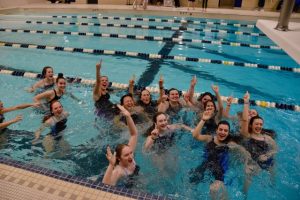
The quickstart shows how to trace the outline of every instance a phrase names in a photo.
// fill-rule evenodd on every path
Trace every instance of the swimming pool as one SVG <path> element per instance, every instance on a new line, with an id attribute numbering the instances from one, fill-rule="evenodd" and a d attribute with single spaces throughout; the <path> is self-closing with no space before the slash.
<path id="1" fill-rule="evenodd" d="M 0 16 L 1 23 L 0 41 L 4 42 L 78 48 L 109 50 L 150 54 L 169 55 L 164 59 L 156 60 L 143 56 L 136 57 L 128 55 L 97 55 L 85 53 L 23 48 L 0 46 L 1 65 L 8 68 L 39 73 L 44 65 L 53 66 L 56 73 L 61 72 L 68 76 L 95 79 L 95 64 L 101 57 L 104 61 L 102 72 L 109 76 L 110 80 L 119 83 L 127 83 L 134 73 L 139 85 L 156 87 L 160 75 L 164 76 L 166 88 L 176 87 L 180 90 L 187 90 L 192 76 L 196 75 L 198 79 L 197 92 L 209 91 L 212 83 L 219 85 L 221 94 L 225 96 L 233 95 L 241 99 L 245 91 L 250 91 L 252 99 L 296 105 L 300 104 L 300 91 L 296 89 L 300 82 L 298 73 L 286 71 L 276 71 L 223 64 L 218 62 L 214 63 L 189 61 L 177 59 L 174 56 L 236 62 L 237 63 L 255 63 L 293 68 L 300 67 L 282 51 L 277 49 L 238 47 L 233 44 L 229 45 L 191 42 L 172 42 L 112 37 L 95 37 L 88 34 L 76 35 L 54 33 L 48 34 L 36 33 L 31 30 L 114 34 L 122 35 L 149 36 L 170 38 L 174 37 L 198 40 L 226 42 L 271 46 L 276 45 L 264 36 L 246 35 L 250 33 L 261 33 L 255 28 L 226 26 L 215 24 L 170 23 L 154 21 L 103 19 L 103 16 L 117 16 L 163 19 L 175 19 L 171 17 L 147 16 L 135 16 L 129 15 L 89 13 L 88 16 L 97 16 L 97 19 L 51 17 L 52 15 L 63 16 L 59 13 L 30 15 L 25 12 L 26 16 Z M 70 150 L 64 153 L 57 153 L 46 157 L 41 145 L 33 146 L 29 143 L 33 137 L 33 132 L 40 126 L 41 114 L 28 110 L 17 112 L 26 116 L 23 121 L 10 127 L 13 130 L 26 130 L 27 132 L 17 132 L 2 136 L 0 155 L 61 171 L 74 175 L 89 177 L 103 173 L 107 165 L 104 150 L 107 144 L 112 145 L 126 140 L 126 133 L 112 134 L 107 126 L 100 123 L 101 128 L 95 128 L 93 111 L 92 88 L 81 84 L 72 84 L 69 89 L 86 103 L 79 104 L 66 97 L 61 101 L 65 109 L 71 112 L 64 138 L 70 146 Z M 196 186 L 189 184 L 187 173 L 201 162 L 203 146 L 195 141 L 189 134 L 179 133 L 176 138 L 176 144 L 170 147 L 163 166 L 158 166 L 153 155 L 144 155 L 141 150 L 145 138 L 141 135 L 136 153 L 136 161 L 142 168 L 141 180 L 135 189 L 180 199 L 208 199 L 209 178 Z M 248 199 L 297 199 L 299 192 L 300 173 L 298 169 L 300 148 L 298 131 L 300 131 L 299 121 L 300 117 L 299 112 L 268 108 L 255 107 L 265 120 L 265 127 L 276 130 L 279 152 L 276 158 L 277 165 L 275 183 L 270 184 L 270 176 L 266 173 L 262 173 L 253 180 Z M 6 106 L 32 101 L 32 95 L 25 92 L 23 87 L 30 86 L 36 80 L 0 74 L 0 89 L 1 99 Z M 241 188 L 243 177 L 243 167 L 233 163 L 225 182 L 231 199 L 243 199 Z M 206 32 L 195 30 L 167 30 L 105 26 L 102 24 L 131 24 L 148 26 L 179 27 L 195 29 L 206 29 Z M 50 21 L 82 23 L 101 23 L 103 26 L 81 25 L 62 25 L 38 24 Z M 230 21 L 223 20 L 224 23 L 253 24 L 255 22 Z M 232 108 L 232 113 L 243 109 L 239 104 Z M 207 19 L 197 19 L 198 21 L 219 22 L 219 20 Z M 207 30 L 218 30 L 235 31 L 235 34 Z M 12 118 L 17 113 L 9 113 L 5 117 Z M 115 102 L 120 98 L 119 94 L 112 97 Z M 184 119 L 187 123 L 192 116 L 186 115 Z M 6 31 L 9 29 L 24 30 L 17 32 Z M 23 32 L 30 29 L 31 33 Z M 19 92 L 8 92 L 14 90 Z"/>

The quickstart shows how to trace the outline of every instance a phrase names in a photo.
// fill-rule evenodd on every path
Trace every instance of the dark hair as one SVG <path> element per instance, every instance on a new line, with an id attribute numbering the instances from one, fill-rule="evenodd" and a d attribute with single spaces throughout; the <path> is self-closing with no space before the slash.
<path id="1" fill-rule="evenodd" d="M 252 126 L 254 122 L 254 120 L 258 119 L 262 119 L 260 120 L 264 121 L 263 118 L 257 115 L 258 116 L 253 116 L 249 121 L 248 128 L 248 132 L 251 133 L 252 131 Z"/>
<path id="2" fill-rule="evenodd" d="M 217 112 L 217 108 L 215 102 L 213 100 L 209 100 L 205 102 L 203 106 L 204 110 L 206 110 L 206 107 L 209 102 L 212 102 L 214 106 L 215 110 L 215 112 Z"/>
<path id="3" fill-rule="evenodd" d="M 232 140 L 232 136 L 230 134 L 230 126 L 229 122 L 225 120 L 221 120 L 217 125 L 217 129 L 218 129 L 220 125 L 227 125 L 228 127 L 228 135 L 224 141 L 222 142 L 227 143 Z"/>
<path id="4" fill-rule="evenodd" d="M 146 131 L 144 134 L 146 137 L 150 135 L 152 134 L 150 133 L 154 130 L 155 126 L 155 123 L 157 123 L 157 117 L 162 114 L 166 116 L 167 115 L 163 112 L 157 112 L 153 117 L 152 119 L 153 123 Z"/>
<path id="5" fill-rule="evenodd" d="M 205 92 L 203 93 L 199 96 L 197 100 L 199 101 L 203 101 L 201 100 L 205 97 L 203 96 L 207 96 L 207 95 L 211 97 L 211 100 L 214 100 L 215 99 L 213 94 L 209 92 Z"/>
<path id="6" fill-rule="evenodd" d="M 139 96 L 139 101 L 141 99 L 142 93 L 143 91 L 147 91 L 149 93 L 150 97 L 150 103 L 152 99 L 150 91 L 145 88 L 143 88 L 140 93 Z"/>
<path id="7" fill-rule="evenodd" d="M 64 79 L 65 81 L 64 75 L 63 77 L 63 73 L 58 73 L 57 80 L 56 78 L 56 83 L 58 83 L 59 79 Z"/>
<path id="8" fill-rule="evenodd" d="M 171 94 L 170 93 L 170 91 L 175 90 L 178 92 L 179 96 L 183 95 L 182 94 L 182 91 L 177 90 L 179 89 L 173 88 L 169 88 L 171 89 L 167 90 L 167 95 Z"/>
<path id="9" fill-rule="evenodd" d="M 133 100 L 133 98 L 132 94 L 128 93 L 128 94 L 123 95 L 120 100 L 120 104 L 123 105 L 124 105 L 124 101 L 125 97 L 131 97 Z"/>
<path id="10" fill-rule="evenodd" d="M 54 103 L 58 102 L 62 105 L 59 101 L 55 100 L 53 101 L 51 101 L 50 104 L 50 114 L 45 115 L 42 121 L 43 123 L 53 116 L 53 108 L 52 107 Z"/>
<path id="11" fill-rule="evenodd" d="M 48 69 L 54 69 L 50 66 L 45 66 L 42 71 L 42 78 L 46 78 L 45 77 L 47 70 Z"/>
<path id="12" fill-rule="evenodd" d="M 122 151 L 124 147 L 129 146 L 126 144 L 118 144 L 115 149 L 116 155 L 116 164 L 119 164 L 121 157 Z"/>

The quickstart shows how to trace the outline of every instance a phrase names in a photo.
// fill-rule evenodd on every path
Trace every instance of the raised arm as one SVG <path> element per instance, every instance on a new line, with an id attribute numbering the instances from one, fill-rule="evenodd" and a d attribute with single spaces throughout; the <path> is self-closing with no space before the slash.
<path id="1" fill-rule="evenodd" d="M 212 85 L 212 88 L 217 98 L 218 106 L 218 114 L 217 116 L 219 120 L 221 120 L 223 112 L 223 105 L 221 97 L 219 91 L 219 87 L 216 85 Z"/>
<path id="2" fill-rule="evenodd" d="M 203 126 L 204 126 L 205 122 L 206 121 L 210 119 L 212 115 L 213 114 L 209 111 L 204 111 L 202 118 L 195 128 L 192 133 L 193 137 L 198 140 L 204 142 L 209 142 L 212 138 L 212 136 L 210 135 L 203 135 L 201 134 Z"/>
<path id="3" fill-rule="evenodd" d="M 135 79 L 134 81 L 135 77 L 133 74 L 133 76 L 129 81 L 129 90 L 128 88 L 129 95 L 130 93 L 133 97 L 134 95 L 134 87 Z"/>
<path id="4" fill-rule="evenodd" d="M 94 101 L 96 101 L 101 97 L 101 93 L 99 93 L 99 91 L 101 80 L 101 74 L 100 72 L 102 64 L 102 60 L 101 59 L 99 64 L 98 62 L 96 65 L 96 81 L 95 86 L 93 92 L 93 97 Z"/>
<path id="5" fill-rule="evenodd" d="M 129 145 L 134 153 L 136 147 L 138 135 L 137 129 L 131 116 L 129 112 L 130 111 L 128 111 L 122 106 L 121 105 L 117 105 L 120 110 L 122 113 L 126 118 L 127 125 L 130 133 L 130 138 L 128 143 L 128 147 Z"/>
<path id="6" fill-rule="evenodd" d="M 197 80 L 196 76 L 193 76 L 192 81 L 191 79 L 190 87 L 188 91 L 189 95 L 189 101 L 194 105 L 195 105 L 194 98 L 194 90 L 196 83 L 197 85 Z"/>
<path id="7" fill-rule="evenodd" d="M 116 153 L 115 151 L 113 155 L 109 146 L 107 148 L 107 152 L 106 156 L 109 162 L 109 164 L 107 168 L 103 178 L 102 183 L 109 185 L 116 185 L 116 184 L 118 180 L 121 176 L 116 170 L 114 170 L 116 162 Z"/>
<path id="8" fill-rule="evenodd" d="M 23 117 L 20 115 L 17 116 L 13 119 L 0 123 L 0 130 L 6 128 L 10 125 L 22 120 Z"/>
<path id="9" fill-rule="evenodd" d="M 159 85 L 159 97 L 157 103 L 158 101 L 158 104 L 162 102 L 163 101 L 163 97 L 165 94 L 164 87 L 163 83 L 164 85 L 164 80 L 162 75 L 161 75 L 158 83 Z"/>
<path id="10" fill-rule="evenodd" d="M 241 134 L 245 137 L 250 137 L 250 135 L 248 130 L 249 122 L 248 120 L 249 116 L 248 118 L 249 108 L 249 103 L 250 95 L 247 91 L 244 96 L 244 105 L 242 117 L 241 128 Z"/>
<path id="11" fill-rule="evenodd" d="M 231 116 L 230 114 L 230 110 L 233 98 L 232 96 L 229 96 L 227 99 L 226 107 L 223 113 L 223 116 L 228 119 L 234 119 L 235 117 L 236 116 Z"/>

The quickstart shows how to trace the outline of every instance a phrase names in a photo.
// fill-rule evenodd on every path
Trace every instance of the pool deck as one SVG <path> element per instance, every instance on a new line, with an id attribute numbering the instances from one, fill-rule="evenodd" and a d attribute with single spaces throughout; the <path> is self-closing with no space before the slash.
<path id="1" fill-rule="evenodd" d="M 300 13 L 293 14 L 289 27 L 291 31 L 286 32 L 278 31 L 273 28 L 276 26 L 279 12 L 255 11 L 236 9 L 208 9 L 204 14 L 199 7 L 194 10 L 188 10 L 185 7 L 177 8 L 157 6 L 149 6 L 146 11 L 140 8 L 133 11 L 132 6 L 120 5 L 98 5 L 76 4 L 53 4 L 45 3 L 43 4 L 33 4 L 17 7 L 20 9 L 52 9 L 59 12 L 74 9 L 86 10 L 95 12 L 117 10 L 137 14 L 151 14 L 188 17 L 207 17 L 233 19 L 241 19 L 257 20 L 257 26 L 270 38 L 300 64 Z M 8 200 L 16 200 L 55 199 L 59 200 L 66 199 L 86 200 L 90 199 L 109 200 L 127 200 L 136 199 L 102 191 L 50 177 L 1 163 L 0 166 L 0 189 L 1 199 Z M 9 10 L 14 8 L 0 9 L 0 13 L 9 13 Z"/>
<path id="2" fill-rule="evenodd" d="M 133 200 L 133 198 L 126 197 L 102 191 L 87 187 L 81 185 L 60 180 L 50 177 L 14 167 L 2 164 L 0 164 L 0 188 L 1 200 L 33 200 L 37 199 L 42 200 L 63 200 L 67 199 L 74 200 L 127 200 Z"/>

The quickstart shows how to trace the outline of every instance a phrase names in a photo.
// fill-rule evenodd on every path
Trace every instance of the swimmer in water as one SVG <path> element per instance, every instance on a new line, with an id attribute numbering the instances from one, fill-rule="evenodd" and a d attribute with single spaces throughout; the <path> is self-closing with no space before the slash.
<path id="1" fill-rule="evenodd" d="M 65 150 L 69 149 L 69 145 L 63 140 L 63 131 L 66 129 L 67 125 L 67 118 L 70 114 L 64 110 L 60 102 L 58 101 L 52 101 L 50 104 L 50 110 L 51 114 L 47 115 L 44 117 L 42 126 L 35 132 L 35 138 L 32 142 L 33 145 L 37 144 L 42 133 L 46 128 L 50 128 L 50 132 L 48 133 L 43 141 L 43 146 L 44 146 L 47 153 L 52 152 L 54 149 L 55 143 L 58 142 L 61 147 Z"/>
<path id="2" fill-rule="evenodd" d="M 202 129 L 206 121 L 210 119 L 213 113 L 210 111 L 205 111 L 200 121 L 196 127 L 193 131 L 193 137 L 197 140 L 206 143 L 205 152 L 205 161 L 196 168 L 191 171 L 190 182 L 196 184 L 203 180 L 205 170 L 209 170 L 211 172 L 215 180 L 210 186 L 210 192 L 212 199 L 216 199 L 225 198 L 227 195 L 226 189 L 224 183 L 224 178 L 229 165 L 229 150 L 233 149 L 237 150 L 243 155 L 244 163 L 246 163 L 245 167 L 248 168 L 255 166 L 255 165 L 248 152 L 241 146 L 237 144 L 231 140 L 230 129 L 230 124 L 226 121 L 220 121 L 218 124 L 214 135 L 202 133 Z"/>
<path id="3" fill-rule="evenodd" d="M 260 168 L 271 172 L 272 177 L 274 177 L 274 157 L 277 152 L 277 145 L 274 139 L 267 135 L 262 133 L 264 121 L 260 116 L 253 116 L 248 123 L 249 115 L 249 105 L 250 95 L 247 91 L 244 96 L 244 106 L 241 133 L 245 140 L 244 145 L 247 150 L 251 155 L 252 159 L 256 161 Z M 247 194 L 251 181 L 253 174 L 248 174 L 244 187 L 244 192 Z"/>
<path id="4" fill-rule="evenodd" d="M 53 68 L 49 66 L 45 66 L 42 71 L 42 80 L 41 80 L 37 82 L 29 88 L 26 90 L 31 93 L 37 91 L 35 90 L 41 89 L 41 91 L 45 91 L 49 89 L 54 87 L 55 83 L 55 78 L 53 76 Z"/>
<path id="5" fill-rule="evenodd" d="M 168 117 L 165 113 L 159 112 L 154 115 L 153 120 L 154 123 L 152 127 L 152 130 L 150 130 L 150 134 L 147 138 L 144 145 L 144 150 L 148 151 L 149 150 L 154 146 L 158 146 L 159 150 L 165 149 L 168 144 L 172 143 L 174 136 L 174 131 L 182 129 L 191 132 L 193 129 L 186 125 L 182 124 L 169 124 L 168 121 Z"/>
<path id="6" fill-rule="evenodd" d="M 106 156 L 109 162 L 109 163 L 102 181 L 104 184 L 111 185 L 116 185 L 121 178 L 125 178 L 130 176 L 137 175 L 139 168 L 134 159 L 134 153 L 136 148 L 138 136 L 137 128 L 136 127 L 131 116 L 130 112 L 120 105 L 118 107 L 123 115 L 125 116 L 127 124 L 130 134 L 130 136 L 128 144 L 121 144 L 117 145 L 114 153 L 112 153 L 110 147 L 107 147 L 107 152 Z"/>

